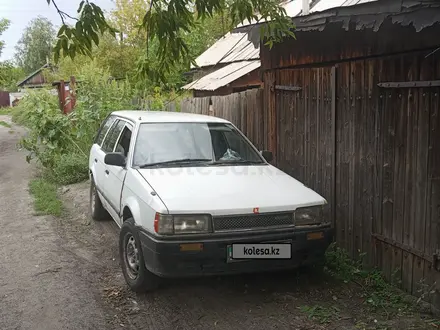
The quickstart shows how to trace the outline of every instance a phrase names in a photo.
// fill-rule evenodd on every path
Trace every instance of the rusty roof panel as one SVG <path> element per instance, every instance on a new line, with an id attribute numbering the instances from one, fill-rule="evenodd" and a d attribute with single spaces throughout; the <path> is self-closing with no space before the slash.
<path id="1" fill-rule="evenodd" d="M 357 30 L 368 28 L 373 28 L 376 32 L 387 18 L 391 18 L 393 22 L 406 26 L 411 24 L 419 31 L 440 21 L 440 2 L 437 0 L 394 0 L 370 2 L 367 0 L 361 0 L 357 6 L 333 8 L 322 12 L 302 17 L 295 17 L 294 21 L 297 31 L 323 30 L 327 24 L 334 23 L 342 23 L 342 27 L 347 30 L 349 27 L 350 23 L 354 23 Z M 351 2 L 357 0 L 346 0 Z"/>
<path id="2" fill-rule="evenodd" d="M 247 32 L 233 32 L 227 34 L 216 42 L 196 59 L 196 62 L 199 67 L 203 67 L 215 65 L 218 63 L 229 63 L 239 61 L 257 59 L 259 58 L 259 45 L 256 46 L 248 40 Z"/>
<path id="3" fill-rule="evenodd" d="M 182 89 L 193 90 L 208 90 L 213 91 L 228 84 L 260 67 L 261 64 L 259 60 L 252 61 L 247 61 L 235 62 L 230 64 L 200 78 L 182 87 Z"/>
<path id="4" fill-rule="evenodd" d="M 254 34 L 259 31 L 255 24 L 249 25 L 243 24 L 233 31 L 227 34 L 216 42 L 196 59 L 197 66 L 202 67 L 206 67 L 215 65 L 219 63 L 233 63 L 231 62 L 259 59 L 259 42 L 252 43 L 248 34 Z M 313 13 L 326 10 L 333 7 L 348 6 L 363 2 L 372 2 L 378 0 L 310 0 L 311 6 L 310 13 Z M 295 17 L 302 14 L 302 0 L 292 0 L 284 3 L 283 5 L 289 17 Z"/>

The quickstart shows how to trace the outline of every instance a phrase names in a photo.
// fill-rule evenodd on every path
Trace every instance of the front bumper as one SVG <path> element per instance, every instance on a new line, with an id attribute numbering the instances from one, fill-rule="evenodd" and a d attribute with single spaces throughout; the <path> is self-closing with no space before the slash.
<path id="1" fill-rule="evenodd" d="M 146 268 L 151 272 L 161 277 L 168 278 L 197 277 L 207 275 L 220 275 L 244 273 L 279 270 L 295 268 L 305 264 L 312 264 L 323 259 L 326 250 L 333 240 L 333 230 L 329 225 L 317 227 L 299 228 L 267 233 L 232 233 L 220 235 L 205 235 L 201 237 L 184 238 L 170 237 L 165 238 L 154 236 L 146 231 L 140 230 L 140 237 Z M 287 260 L 279 260 L 269 259 L 227 263 L 227 246 L 236 243 L 258 243 L 280 241 L 291 240 L 291 252 L 292 258 Z M 181 251 L 180 245 L 190 243 L 203 243 L 203 251 Z M 322 232 L 322 239 L 308 239 L 308 234 Z"/>

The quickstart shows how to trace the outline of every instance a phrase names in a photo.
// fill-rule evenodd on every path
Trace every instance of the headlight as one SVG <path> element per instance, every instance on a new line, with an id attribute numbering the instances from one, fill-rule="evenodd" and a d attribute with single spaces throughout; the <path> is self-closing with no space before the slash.
<path id="1" fill-rule="evenodd" d="M 312 207 L 306 207 L 297 209 L 294 213 L 294 220 L 295 226 L 310 225 L 315 225 L 320 224 L 324 222 L 323 211 L 323 206 L 316 206 Z"/>
<path id="2" fill-rule="evenodd" d="M 154 226 L 156 233 L 163 234 L 181 234 L 202 233 L 206 233 L 211 232 L 211 217 L 208 215 L 178 215 L 174 216 L 170 215 L 162 215 L 157 213 L 156 216 Z"/>

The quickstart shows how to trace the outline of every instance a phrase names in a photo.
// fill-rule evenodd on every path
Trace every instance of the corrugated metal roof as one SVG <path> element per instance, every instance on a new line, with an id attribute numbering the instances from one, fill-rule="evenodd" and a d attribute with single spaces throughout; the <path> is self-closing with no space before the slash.
<path id="1" fill-rule="evenodd" d="M 259 45 L 254 45 L 248 36 L 249 32 L 254 26 L 248 23 L 237 26 L 241 30 L 226 34 L 197 58 L 195 62 L 200 67 L 212 66 L 218 63 L 229 63 L 239 61 L 255 59 L 259 59 Z M 327 10 L 331 8 L 346 6 L 350 6 L 362 3 L 377 1 L 379 0 L 310 0 L 311 5 L 310 12 L 313 13 Z M 293 17 L 299 16 L 302 12 L 302 0 L 292 0 L 282 4 L 288 16 Z M 249 25 L 245 31 L 245 25 Z"/>
<path id="2" fill-rule="evenodd" d="M 247 74 L 260 67 L 261 64 L 259 60 L 255 60 L 251 61 L 246 61 L 236 62 L 232 63 L 198 79 L 197 80 L 182 87 L 183 89 L 192 90 L 208 90 L 212 91 L 224 86 Z"/>
<path id="3" fill-rule="evenodd" d="M 233 32 L 227 34 L 220 39 L 209 48 L 196 59 L 196 62 L 199 67 L 204 67 L 214 65 L 218 63 L 228 63 L 245 60 L 259 59 L 259 46 L 255 47 L 248 39 L 248 32 Z"/>

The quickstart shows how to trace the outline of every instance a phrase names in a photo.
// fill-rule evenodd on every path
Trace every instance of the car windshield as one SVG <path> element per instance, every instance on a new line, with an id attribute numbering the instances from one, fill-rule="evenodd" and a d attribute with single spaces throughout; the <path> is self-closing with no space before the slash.
<path id="1" fill-rule="evenodd" d="M 186 164 L 190 163 L 199 164 L 230 164 L 234 163 L 261 164 L 265 163 L 260 155 L 243 137 L 235 128 L 233 125 L 221 123 L 143 123 L 140 126 L 134 152 L 134 156 L 133 165 L 143 167 L 158 165 L 173 164 Z"/>

